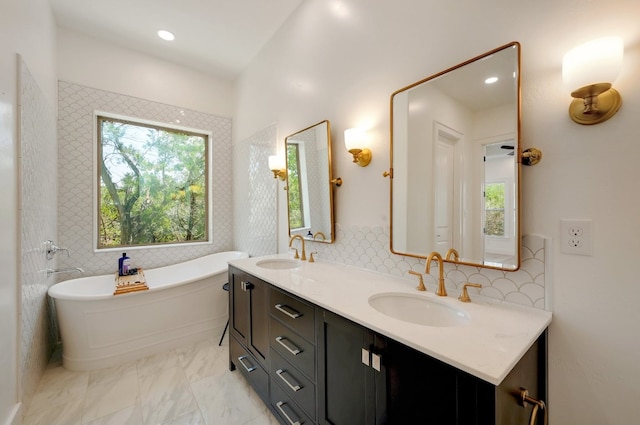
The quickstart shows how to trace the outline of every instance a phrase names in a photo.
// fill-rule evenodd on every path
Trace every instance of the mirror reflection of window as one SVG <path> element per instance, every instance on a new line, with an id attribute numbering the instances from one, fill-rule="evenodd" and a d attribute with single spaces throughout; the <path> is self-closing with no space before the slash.
<path id="1" fill-rule="evenodd" d="M 488 183 L 485 187 L 485 216 L 484 231 L 485 235 L 503 237 L 505 236 L 505 182 L 497 182 L 495 183 Z"/>
<path id="2" fill-rule="evenodd" d="M 287 143 L 287 163 L 288 183 L 289 219 L 289 225 L 291 229 L 297 229 L 305 227 L 305 215 L 304 198 L 303 194 L 301 166 L 300 144 L 296 143 Z"/>

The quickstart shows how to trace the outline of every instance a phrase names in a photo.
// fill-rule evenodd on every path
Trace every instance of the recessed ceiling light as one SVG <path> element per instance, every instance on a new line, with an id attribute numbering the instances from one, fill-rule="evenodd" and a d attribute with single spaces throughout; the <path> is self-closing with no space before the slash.
<path id="1" fill-rule="evenodd" d="M 490 77 L 485 80 L 485 84 L 492 84 L 498 81 L 498 77 Z"/>
<path id="2" fill-rule="evenodd" d="M 171 41 L 175 39 L 175 35 L 172 33 L 166 30 L 158 30 L 157 35 L 164 40 L 169 41 Z"/>

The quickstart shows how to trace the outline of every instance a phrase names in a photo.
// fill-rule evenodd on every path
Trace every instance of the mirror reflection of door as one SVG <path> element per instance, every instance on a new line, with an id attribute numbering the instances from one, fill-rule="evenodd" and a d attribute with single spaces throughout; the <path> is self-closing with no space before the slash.
<path id="1" fill-rule="evenodd" d="M 514 249 L 516 231 L 515 226 L 515 191 L 514 170 L 516 163 L 514 156 L 516 142 L 509 140 L 484 145 L 484 161 L 483 216 L 484 257 L 486 262 L 499 265 L 505 263 L 509 264 L 515 260 Z"/>
<path id="2" fill-rule="evenodd" d="M 435 250 L 439 252 L 446 252 L 449 248 L 460 245 L 461 234 L 460 217 L 461 203 L 459 190 L 462 165 L 458 159 L 460 155 L 461 134 L 439 123 L 435 123 L 435 133 L 433 149 L 434 215 Z"/>

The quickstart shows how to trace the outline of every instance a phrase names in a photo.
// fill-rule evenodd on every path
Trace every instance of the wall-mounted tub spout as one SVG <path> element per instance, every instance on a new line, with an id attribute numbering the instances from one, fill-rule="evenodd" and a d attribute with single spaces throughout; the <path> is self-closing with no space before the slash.
<path id="1" fill-rule="evenodd" d="M 78 267 L 76 268 L 55 269 L 50 269 L 50 268 L 46 270 L 47 274 L 47 276 L 49 276 L 53 274 L 66 273 L 80 273 L 80 274 L 84 273 L 84 269 Z"/>

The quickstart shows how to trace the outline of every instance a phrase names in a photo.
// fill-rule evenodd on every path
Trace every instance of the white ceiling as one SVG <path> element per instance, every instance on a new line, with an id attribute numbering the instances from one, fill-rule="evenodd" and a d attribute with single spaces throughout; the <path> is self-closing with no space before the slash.
<path id="1" fill-rule="evenodd" d="M 259 51 L 303 0 L 51 0 L 52 7 L 59 26 L 192 68 L 223 78 L 233 79 L 246 67 Z M 173 42 L 162 41 L 155 33 L 161 28 L 174 32 L 176 38 Z"/>

